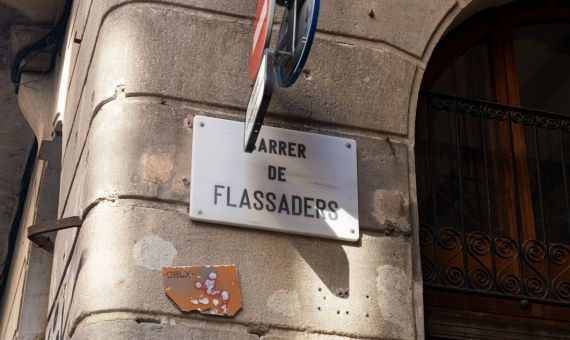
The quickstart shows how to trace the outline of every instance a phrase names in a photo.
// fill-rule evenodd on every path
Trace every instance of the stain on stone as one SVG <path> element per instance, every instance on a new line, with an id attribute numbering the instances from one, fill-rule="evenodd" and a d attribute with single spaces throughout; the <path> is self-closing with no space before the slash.
<path id="1" fill-rule="evenodd" d="M 409 201 L 401 191 L 388 191 L 379 189 L 374 192 L 374 208 L 373 215 L 376 220 L 387 229 L 387 231 L 390 235 L 393 234 L 396 228 L 405 233 L 410 229 L 408 214 L 409 206 Z"/>
<path id="2" fill-rule="evenodd" d="M 144 267 L 150 270 L 161 270 L 163 267 L 172 265 L 172 263 L 177 254 L 177 251 L 173 244 L 155 235 L 149 235 L 137 241 L 133 248 L 133 257 L 137 265 Z"/>
<path id="3" fill-rule="evenodd" d="M 147 181 L 155 183 L 160 183 L 165 182 L 171 179 L 172 173 L 174 167 L 169 154 L 165 153 L 153 154 L 148 154 L 144 153 L 141 160 L 143 171 L 143 178 Z"/>
<path id="4" fill-rule="evenodd" d="M 266 335 L 269 331 L 269 326 L 267 325 L 250 325 L 248 329 L 248 333 L 251 334 L 257 335 L 258 337 L 262 337 Z"/>
<path id="5" fill-rule="evenodd" d="M 270 310 L 274 312 L 282 315 L 286 317 L 294 317 L 301 308 L 301 305 L 299 299 L 299 294 L 294 291 L 290 291 L 283 289 L 275 292 L 268 298 L 267 302 L 267 306 Z"/>
<path id="6" fill-rule="evenodd" d="M 396 229 L 396 225 L 389 220 L 385 223 L 385 231 L 384 229 L 385 235 L 390 236 L 394 233 Z"/>
<path id="7" fill-rule="evenodd" d="M 395 156 L 396 155 L 396 151 L 394 143 L 393 143 L 389 137 L 386 137 L 386 142 L 388 145 L 390 149 L 390 154 L 391 156 Z"/>
<path id="8" fill-rule="evenodd" d="M 413 311 L 412 306 L 412 292 L 410 288 L 410 280 L 403 270 L 391 265 L 384 265 L 377 268 L 377 274 L 376 283 L 378 295 L 378 305 L 382 318 L 386 320 L 397 324 L 403 327 L 411 327 Z"/>
<path id="9" fill-rule="evenodd" d="M 105 200 L 111 202 L 115 202 L 119 200 L 119 198 L 118 193 L 114 192 L 109 192 L 111 193 L 107 193 L 106 197 L 105 195 Z"/>
<path id="10" fill-rule="evenodd" d="M 343 298 L 348 298 L 349 296 L 349 289 L 347 288 L 333 288 L 332 290 L 334 294 L 338 297 Z"/>
<path id="11" fill-rule="evenodd" d="M 121 78 L 117 80 L 114 86 L 115 94 L 118 97 L 124 95 L 126 88 L 125 84 L 125 80 L 122 78 Z"/>
<path id="12" fill-rule="evenodd" d="M 183 121 L 183 125 L 188 131 L 192 131 L 193 125 L 193 116 L 192 116 L 185 118 Z"/>
<path id="13" fill-rule="evenodd" d="M 311 74 L 311 70 L 309 69 L 304 69 L 302 72 L 303 76 L 305 80 L 309 80 L 309 81 L 313 79 Z"/>

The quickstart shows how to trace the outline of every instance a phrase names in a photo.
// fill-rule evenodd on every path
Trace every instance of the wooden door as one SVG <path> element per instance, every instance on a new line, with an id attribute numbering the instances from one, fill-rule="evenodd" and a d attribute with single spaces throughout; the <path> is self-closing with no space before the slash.
<path id="1" fill-rule="evenodd" d="M 570 296 L 556 294 L 557 285 L 570 281 L 570 237 L 565 236 L 570 223 L 569 185 L 564 146 L 569 146 L 564 128 L 556 129 L 554 125 L 563 125 L 570 113 L 570 102 L 556 92 L 566 92 L 566 80 L 570 80 L 570 70 L 559 59 L 567 57 L 570 66 L 570 4 L 565 1 L 542 1 L 507 7 L 482 13 L 449 34 L 437 48 L 426 70 L 417 117 L 416 160 L 418 171 L 418 195 L 424 276 L 426 309 L 486 314 L 495 317 L 523 317 L 542 322 L 556 322 L 569 319 L 570 311 Z M 553 38 L 545 34 L 543 45 L 551 49 L 552 60 L 545 60 L 543 69 L 525 66 L 525 53 L 534 54 L 524 43 L 525 34 L 535 31 L 540 46 L 539 25 L 546 25 Z M 548 143 L 558 138 L 560 142 L 554 153 L 562 155 L 561 161 L 548 163 L 542 160 L 548 152 Z M 560 250 L 568 264 L 558 267 L 550 256 L 554 249 Z M 550 187 L 546 170 L 550 165 L 560 179 L 556 188 Z M 503 282 L 510 280 L 521 285 L 514 288 Z M 554 93 L 550 101 L 533 97 L 548 97 L 549 92 Z M 551 88 L 544 88 L 547 81 Z M 461 114 L 449 114 L 454 110 Z"/>

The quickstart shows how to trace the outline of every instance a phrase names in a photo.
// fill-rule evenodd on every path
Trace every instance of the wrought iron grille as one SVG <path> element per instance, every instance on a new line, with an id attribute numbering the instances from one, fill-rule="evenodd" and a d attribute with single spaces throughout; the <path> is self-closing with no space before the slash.
<path id="1" fill-rule="evenodd" d="M 421 96 L 417 124 L 416 158 L 418 185 L 418 204 L 420 216 L 420 241 L 424 284 L 429 287 L 545 303 L 570 305 L 570 200 L 568 183 L 570 176 L 566 151 L 570 144 L 570 116 L 555 114 L 440 94 L 426 94 Z M 532 203 L 532 213 L 521 208 L 524 200 Z M 520 190 L 524 183 L 528 184 L 527 190 Z M 524 154 L 518 153 L 522 145 Z"/>

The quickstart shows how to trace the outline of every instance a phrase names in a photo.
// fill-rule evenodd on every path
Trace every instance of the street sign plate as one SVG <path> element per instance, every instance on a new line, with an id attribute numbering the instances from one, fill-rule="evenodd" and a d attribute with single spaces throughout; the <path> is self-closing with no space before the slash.
<path id="1" fill-rule="evenodd" d="M 252 152 L 259 133 L 271 99 L 274 81 L 274 73 L 273 64 L 274 54 L 271 49 L 267 49 L 251 94 L 246 113 L 244 136 L 244 150 L 247 152 Z"/>
<path id="2" fill-rule="evenodd" d="M 253 42 L 251 51 L 249 77 L 251 81 L 255 80 L 264 56 L 265 49 L 269 47 L 270 43 L 275 9 L 275 0 L 258 0 L 257 5 L 255 18 L 253 24 Z"/>
<path id="3" fill-rule="evenodd" d="M 348 139 L 265 126 L 260 134 L 253 153 L 244 153 L 240 144 L 244 127 L 244 123 L 200 116 L 196 116 L 194 120 L 190 200 L 190 216 L 192 220 L 328 238 L 357 242 L 359 235 L 356 141 Z"/>
<path id="4" fill-rule="evenodd" d="M 304 67 L 306 61 L 310 52 L 317 26 L 320 4 L 320 0 L 291 0 L 289 7 L 285 11 L 278 38 L 277 45 L 276 81 L 280 87 L 289 87 L 295 83 Z"/>

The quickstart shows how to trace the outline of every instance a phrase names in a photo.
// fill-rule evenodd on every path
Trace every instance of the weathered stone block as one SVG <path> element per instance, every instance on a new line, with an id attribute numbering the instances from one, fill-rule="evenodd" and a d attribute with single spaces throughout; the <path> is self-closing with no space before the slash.
<path id="1" fill-rule="evenodd" d="M 322 1 L 319 29 L 335 33 L 383 42 L 416 56 L 421 57 L 433 33 L 449 10 L 455 5 L 456 1 L 452 0 L 419 1 L 415 0 L 382 0 L 340 1 Z M 368 15 L 369 9 L 374 11 L 373 18 Z"/>
<path id="2" fill-rule="evenodd" d="M 78 271 L 70 317 L 72 324 L 80 320 L 83 315 L 109 310 L 125 310 L 156 315 L 172 315 L 213 321 L 218 318 L 181 313 L 165 295 L 159 267 L 173 265 L 210 265 L 233 264 L 237 265 L 241 282 L 243 309 L 231 322 L 265 324 L 288 328 L 303 329 L 310 328 L 314 331 L 359 336 L 383 336 L 389 338 L 413 338 L 413 319 L 411 257 L 411 246 L 405 238 L 374 237 L 364 234 L 360 244 L 349 244 L 312 238 L 285 235 L 190 222 L 186 213 L 176 212 L 142 206 L 153 202 L 120 199 L 114 202 L 102 202 L 92 211 L 82 227 L 74 257 L 84 254 L 83 264 Z M 155 245 L 147 243 L 145 257 L 134 251 L 137 243 L 147 239 L 162 240 Z M 175 256 L 162 256 L 165 251 Z"/>
<path id="3" fill-rule="evenodd" d="M 201 111 L 197 108 L 182 108 L 141 100 L 127 99 L 114 101 L 105 105 L 94 120 L 88 136 L 81 136 L 79 140 L 89 139 L 84 152 L 88 157 L 88 162 L 97 166 L 86 167 L 86 172 L 78 171 L 76 175 L 77 187 L 82 193 L 79 205 L 84 209 L 98 201 L 115 197 L 144 197 L 179 203 L 187 207 L 190 187 L 185 183 L 190 177 L 192 129 L 189 125 L 196 113 Z M 407 147 L 403 144 L 391 142 L 390 138 L 354 136 L 337 131 L 322 130 L 314 126 L 310 131 L 357 139 L 358 148 L 359 213 L 361 229 L 383 231 L 387 227 L 409 233 L 409 203 L 408 174 L 401 168 L 407 168 Z M 223 111 L 209 111 L 209 113 L 222 118 L 236 119 Z M 76 198 L 69 198 L 72 205 Z M 80 170 L 86 163 L 81 163 Z"/>
<path id="4" fill-rule="evenodd" d="M 218 327 L 220 319 L 181 313 L 165 296 L 158 267 L 165 265 L 237 264 L 242 278 L 243 310 L 230 323 L 266 324 L 284 328 L 343 336 L 413 338 L 416 330 L 413 309 L 412 246 L 408 238 L 364 234 L 361 243 L 353 244 L 191 222 L 187 214 L 189 190 L 186 179 L 190 175 L 191 117 L 198 113 L 236 119 L 245 108 L 251 90 L 247 76 L 248 62 L 254 1 L 192 0 L 164 4 L 132 3 L 121 6 L 122 0 L 93 1 L 73 72 L 64 123 L 66 145 L 61 199 L 67 200 L 66 215 L 89 211 L 74 254 L 68 253 L 75 234 L 59 239 L 57 280 L 61 280 L 63 258 L 75 257 L 57 298 L 65 313 L 51 319 L 64 317 L 69 324 L 63 331 L 75 330 L 77 338 L 103 334 L 97 323 L 130 335 L 148 332 L 168 338 L 180 334 L 177 327 L 141 323 L 104 321 L 109 310 L 183 318 L 190 326 L 180 328 L 200 337 L 194 322 L 206 320 L 208 329 Z M 276 91 L 268 123 L 300 129 L 352 138 L 358 140 L 360 222 L 363 230 L 410 232 L 407 145 L 386 138 L 383 134 L 407 135 L 409 97 L 416 68 L 414 58 L 405 54 L 423 51 L 422 41 L 382 26 L 380 20 L 397 20 L 383 16 L 395 15 L 403 26 L 412 19 L 404 13 L 389 14 L 401 4 L 386 4 L 387 11 L 371 18 L 366 15 L 367 2 L 354 4 L 333 0 L 324 3 L 319 29 L 351 37 L 318 34 L 304 74 L 294 87 Z M 162 239 L 145 257 L 136 256 L 133 247 L 143 239 Z M 402 41 L 404 53 L 378 43 L 350 37 L 381 41 Z M 83 319 L 91 311 L 103 319 Z M 428 23 L 436 25 L 436 10 Z M 234 337 L 250 336 L 240 330 Z"/>
<path id="5" fill-rule="evenodd" d="M 245 109 L 251 91 L 247 77 L 248 54 L 251 30 L 249 22 L 232 20 L 219 16 L 202 14 L 173 7 L 146 4 L 122 7 L 111 13 L 104 24 L 97 45 L 91 71 L 95 85 L 93 106 L 115 95 L 118 85 L 124 85 L 125 96 L 140 95 L 150 95 L 179 98 L 188 101 Z M 335 42 L 317 36 L 305 75 L 298 84 L 289 89 L 279 89 L 276 93 L 270 111 L 275 114 L 286 115 L 302 119 L 390 132 L 403 135 L 407 133 L 408 98 L 415 70 L 413 63 L 388 49 L 374 48 Z M 149 19 L 158 16 L 168 19 L 159 21 Z M 186 32 L 183 36 L 175 32 Z"/>

